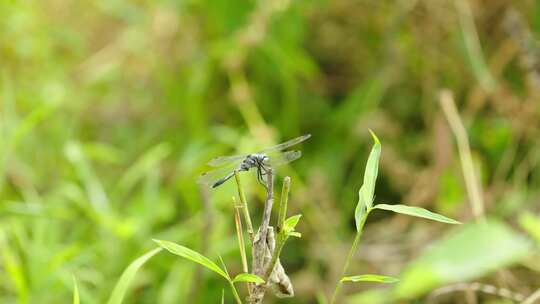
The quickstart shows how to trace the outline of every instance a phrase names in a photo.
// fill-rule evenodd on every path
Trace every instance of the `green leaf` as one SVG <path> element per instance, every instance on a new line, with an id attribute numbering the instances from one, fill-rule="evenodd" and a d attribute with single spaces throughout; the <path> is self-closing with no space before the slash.
<path id="1" fill-rule="evenodd" d="M 289 217 L 285 221 L 283 227 L 283 231 L 287 234 L 288 234 L 294 230 L 302 215 L 300 214 Z"/>
<path id="2" fill-rule="evenodd" d="M 374 205 L 373 209 L 378 209 L 392 211 L 398 213 L 424 218 L 440 222 L 451 224 L 461 224 L 460 222 L 444 216 L 430 211 L 423 208 L 404 205 L 399 204 L 393 205 L 383 204 L 379 204 L 375 206 Z"/>
<path id="3" fill-rule="evenodd" d="M 225 304 L 225 302 L 224 289 L 222 289 L 222 291 L 221 304 Z"/>
<path id="4" fill-rule="evenodd" d="M 75 304 L 80 304 L 79 290 L 78 289 L 76 278 L 74 276 L 72 277 L 74 289 L 73 295 L 73 299 L 72 303 Z"/>
<path id="5" fill-rule="evenodd" d="M 234 283 L 241 282 L 249 282 L 251 283 L 262 284 L 266 282 L 261 278 L 258 276 L 254 274 L 244 273 L 240 273 L 242 274 L 238 274 L 233 280 Z"/>
<path id="6" fill-rule="evenodd" d="M 401 276 L 400 282 L 396 287 L 395 294 L 400 298 L 415 298 L 440 286 L 454 283 L 474 280 L 484 276 L 491 272 L 519 261 L 532 253 L 530 243 L 525 237 L 509 229 L 504 223 L 492 220 L 489 220 L 460 226 L 443 239 L 432 244 L 428 248 L 420 257 L 406 268 Z"/>
<path id="7" fill-rule="evenodd" d="M 343 277 L 340 282 L 370 282 L 389 283 L 394 283 L 399 281 L 399 279 L 393 277 L 381 275 L 370 274 L 366 274 L 364 275 L 360 275 Z"/>
<path id="8" fill-rule="evenodd" d="M 290 236 L 300 238 L 302 237 L 302 234 L 299 232 L 294 231 L 287 234 Z"/>
<path id="9" fill-rule="evenodd" d="M 363 189 L 364 189 L 364 185 L 362 185 L 359 191 L 359 199 L 357 205 L 355 209 L 355 222 L 358 233 L 362 229 L 361 224 L 362 218 L 366 212 L 367 208 L 367 205 L 364 200 Z"/>
<path id="10" fill-rule="evenodd" d="M 355 211 L 355 220 L 357 231 L 360 231 L 361 227 L 361 221 L 367 210 L 371 208 L 373 204 L 375 187 L 377 178 L 378 172 L 379 161 L 381 153 L 381 145 L 379 140 L 373 132 L 369 130 L 374 140 L 374 144 L 370 153 L 366 166 L 364 174 L 364 179 L 363 183 L 358 192 L 359 197 Z"/>
<path id="11" fill-rule="evenodd" d="M 528 212 L 521 214 L 519 218 L 519 223 L 522 228 L 530 235 L 535 239 L 538 244 L 540 244 L 540 218 L 536 216 L 529 212 Z"/>
<path id="12" fill-rule="evenodd" d="M 154 240 L 157 244 L 171 253 L 182 257 L 197 263 L 215 272 L 223 277 L 229 281 L 230 279 L 228 275 L 216 264 L 212 261 L 206 257 L 195 251 L 181 245 L 172 242 L 161 240 Z"/>
<path id="13" fill-rule="evenodd" d="M 122 303 L 124 297 L 128 289 L 129 285 L 142 265 L 159 252 L 161 251 L 161 248 L 157 248 L 149 252 L 138 258 L 130 264 L 122 274 L 115 287 L 107 303 L 110 304 L 118 304 Z"/>
<path id="14" fill-rule="evenodd" d="M 366 209 L 370 209 L 373 203 L 375 187 L 378 171 L 379 162 L 381 151 L 381 145 L 379 140 L 373 132 L 369 130 L 373 138 L 374 142 L 372 149 L 368 158 L 364 175 L 364 182 L 361 188 L 363 196 L 364 203 L 366 204 Z"/>

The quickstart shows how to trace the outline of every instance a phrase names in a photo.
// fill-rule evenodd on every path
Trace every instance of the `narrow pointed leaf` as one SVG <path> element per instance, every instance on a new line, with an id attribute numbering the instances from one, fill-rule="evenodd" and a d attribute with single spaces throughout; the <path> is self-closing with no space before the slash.
<path id="1" fill-rule="evenodd" d="M 289 217 L 285 221 L 283 227 L 283 231 L 285 231 L 287 233 L 293 232 L 299 220 L 302 215 L 300 214 Z"/>
<path id="2" fill-rule="evenodd" d="M 383 204 L 379 204 L 373 207 L 374 209 L 378 209 L 391 211 L 412 216 L 424 218 L 440 222 L 451 224 L 461 224 L 460 222 L 444 216 L 419 207 L 414 207 L 400 204 L 394 205 Z"/>
<path id="3" fill-rule="evenodd" d="M 216 264 L 212 261 L 206 257 L 197 252 L 186 247 L 172 242 L 161 240 L 154 240 L 159 246 L 174 254 L 182 257 L 197 263 L 215 272 L 223 277 L 228 280 L 230 280 L 229 276 Z"/>
<path id="4" fill-rule="evenodd" d="M 373 203 L 375 187 L 378 171 L 379 162 L 381 151 L 381 145 L 379 140 L 374 133 L 370 129 L 370 132 L 373 138 L 374 142 L 372 149 L 368 158 L 364 175 L 364 182 L 361 191 L 363 195 L 363 199 L 367 209 L 371 208 Z"/>
<path id="5" fill-rule="evenodd" d="M 244 273 L 240 273 L 242 274 L 238 274 L 233 280 L 234 283 L 239 282 L 247 282 L 259 284 L 263 284 L 265 281 L 261 278 L 258 276 L 254 274 Z"/>
<path id="6" fill-rule="evenodd" d="M 356 208 L 355 209 L 355 220 L 357 231 L 361 230 L 360 223 L 362 218 L 367 211 L 371 208 L 373 204 L 376 181 L 378 175 L 378 171 L 379 161 L 381 153 L 381 145 L 379 140 L 373 132 L 369 130 L 374 140 L 374 144 L 370 153 L 366 166 L 364 174 L 364 178 L 363 183 L 358 192 L 358 196 L 359 196 Z"/>
<path id="7" fill-rule="evenodd" d="M 366 274 L 364 275 L 360 275 L 343 277 L 340 282 L 370 282 L 389 283 L 394 283 L 399 281 L 399 279 L 393 277 L 381 275 L 370 274 Z"/>
<path id="8" fill-rule="evenodd" d="M 129 285 L 142 265 L 159 252 L 161 251 L 161 248 L 157 248 L 149 252 L 138 258 L 129 265 L 123 273 L 117 283 L 107 303 L 110 304 L 118 304 L 122 303 L 124 297 L 127 292 Z"/>

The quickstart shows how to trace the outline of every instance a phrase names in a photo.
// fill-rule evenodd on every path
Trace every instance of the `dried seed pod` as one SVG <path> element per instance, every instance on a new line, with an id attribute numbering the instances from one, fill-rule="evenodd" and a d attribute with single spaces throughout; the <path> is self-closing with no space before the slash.
<path id="1" fill-rule="evenodd" d="M 271 288 L 273 292 L 276 296 L 281 298 L 292 297 L 294 296 L 294 291 L 292 283 L 290 279 L 287 275 L 278 257 L 278 259 L 275 266 L 270 276 L 269 281 Z M 273 253 L 275 249 L 275 237 L 273 227 L 268 228 L 267 242 L 269 249 L 265 258 L 265 265 L 270 262 Z M 268 262 L 266 260 L 269 256 Z"/>

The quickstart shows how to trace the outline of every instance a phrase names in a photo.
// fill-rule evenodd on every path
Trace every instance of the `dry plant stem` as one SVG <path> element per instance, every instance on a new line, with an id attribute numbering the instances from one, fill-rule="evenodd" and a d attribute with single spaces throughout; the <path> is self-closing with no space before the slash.
<path id="1" fill-rule="evenodd" d="M 291 180 L 292 179 L 288 176 L 284 178 L 282 192 L 280 200 L 279 210 L 278 225 L 278 234 L 276 248 L 272 255 L 272 258 L 270 262 L 265 271 L 265 274 L 263 278 L 267 282 L 274 269 L 278 260 L 282 249 L 284 245 L 287 238 L 282 231 L 283 224 L 285 220 L 287 212 L 288 197 L 290 189 Z"/>
<path id="2" fill-rule="evenodd" d="M 341 278 L 347 275 L 348 267 L 356 252 L 363 230 L 366 220 L 371 210 L 368 209 L 364 214 L 361 220 L 359 227 L 352 245 L 347 256 L 341 275 L 334 291 L 331 299 L 330 304 L 334 304 L 338 298 L 339 294 L 341 290 L 342 286 Z"/>
<path id="3" fill-rule="evenodd" d="M 268 247 L 267 238 L 270 219 L 273 203 L 273 173 L 271 168 L 266 171 L 267 181 L 267 195 L 263 211 L 262 221 L 256 237 L 252 243 L 252 257 L 253 261 L 252 272 L 257 275 L 264 276 L 265 270 L 265 258 Z M 249 303 L 254 304 L 262 303 L 267 288 L 266 284 L 253 286 L 249 300 Z"/>
<path id="4" fill-rule="evenodd" d="M 254 232 L 250 216 L 246 198 L 245 195 L 241 182 L 240 175 L 238 171 L 235 171 L 234 174 L 235 174 L 235 178 L 237 185 L 238 192 L 243 211 L 244 217 L 247 226 L 247 230 L 251 241 L 252 243 L 254 239 Z"/>
<path id="5" fill-rule="evenodd" d="M 243 270 L 245 273 L 249 273 L 249 269 L 247 263 L 246 251 L 245 247 L 242 224 L 239 209 L 243 207 L 242 206 L 238 206 L 236 205 L 236 201 L 233 196 L 233 200 L 235 205 L 235 224 L 237 235 L 239 248 L 242 262 Z"/>
<path id="6" fill-rule="evenodd" d="M 484 215 L 484 204 L 479 180 L 476 175 L 476 170 L 472 158 L 467 133 L 456 108 L 452 93 L 448 90 L 443 90 L 440 95 L 440 101 L 442 108 L 456 139 L 459 155 L 468 195 L 471 202 L 474 217 L 478 219 L 483 219 Z"/>
<path id="7" fill-rule="evenodd" d="M 234 211 L 235 217 L 235 225 L 237 233 L 237 236 L 241 258 L 243 270 L 244 273 L 249 273 L 249 269 L 247 263 L 246 251 L 245 246 L 243 233 L 243 229 L 240 215 L 239 208 L 242 208 L 242 206 L 238 206 L 234 197 L 233 196 L 233 200 L 235 212 Z M 251 297 L 251 283 L 246 283 L 247 287 L 248 293 Z"/>
<path id="8" fill-rule="evenodd" d="M 532 304 L 537 303 L 538 300 L 540 300 L 540 289 L 538 289 L 531 295 L 520 304 Z"/>
<path id="9" fill-rule="evenodd" d="M 267 282 L 271 275 L 276 265 L 283 247 L 284 247 L 285 242 L 287 237 L 281 234 L 278 237 L 276 248 L 272 256 L 272 258 L 270 262 L 265 271 L 265 273 L 263 279 Z"/>
<path id="10" fill-rule="evenodd" d="M 268 169 L 266 173 L 267 177 L 267 197 L 265 203 L 263 212 L 263 216 L 261 226 L 261 238 L 266 239 L 268 229 L 272 210 L 274 198 L 273 195 L 273 174 L 272 169 Z"/>

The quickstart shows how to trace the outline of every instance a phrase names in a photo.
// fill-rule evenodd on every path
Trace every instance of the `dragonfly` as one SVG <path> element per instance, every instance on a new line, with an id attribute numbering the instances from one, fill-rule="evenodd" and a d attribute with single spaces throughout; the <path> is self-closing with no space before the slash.
<path id="1" fill-rule="evenodd" d="M 264 185 L 263 178 L 269 170 L 283 165 L 293 161 L 301 157 L 301 151 L 296 150 L 288 151 L 282 151 L 288 148 L 304 141 L 311 137 L 311 134 L 306 134 L 271 147 L 266 148 L 257 152 L 228 156 L 220 156 L 211 160 L 207 165 L 220 168 L 203 173 L 198 180 L 198 184 L 209 185 L 213 188 L 220 186 L 234 176 L 235 172 L 248 171 L 251 169 L 257 169 L 257 179 Z"/>

